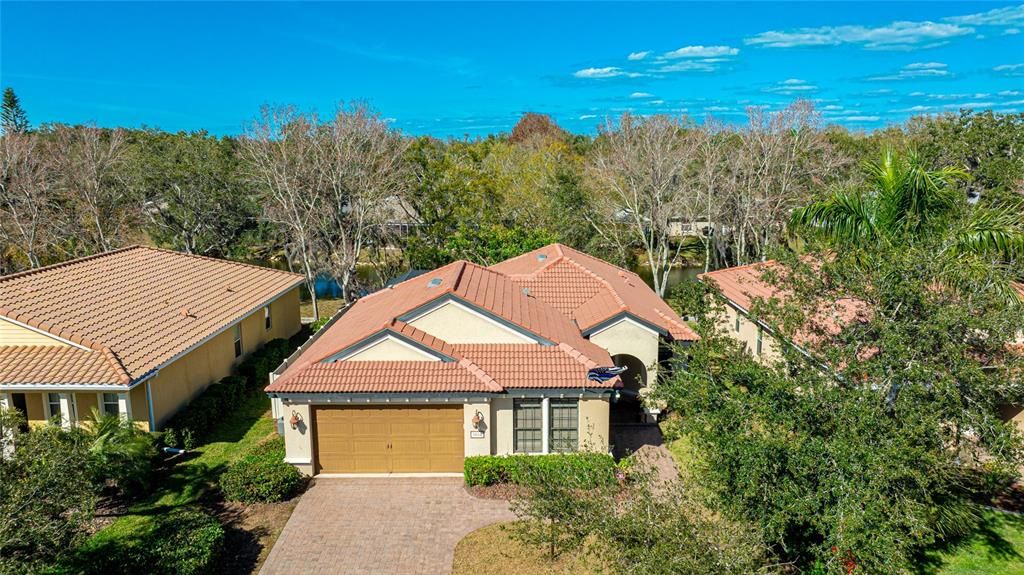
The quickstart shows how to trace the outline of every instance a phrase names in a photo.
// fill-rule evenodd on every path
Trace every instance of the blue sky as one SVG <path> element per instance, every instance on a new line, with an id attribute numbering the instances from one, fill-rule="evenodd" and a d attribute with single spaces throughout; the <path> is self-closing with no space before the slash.
<path id="1" fill-rule="evenodd" d="M 638 114 L 686 114 L 698 120 L 711 113 L 728 122 L 741 122 L 746 106 L 758 105 L 777 110 L 796 97 L 813 98 L 827 120 L 857 129 L 873 129 L 917 114 L 955 110 L 963 106 L 1008 111 L 1024 111 L 1024 3 L 686 3 L 524 3 L 247 4 L 243 3 L 17 3 L 0 1 L 0 84 L 16 89 L 32 122 L 94 122 L 103 126 L 151 126 L 171 130 L 205 129 L 218 134 L 239 134 L 263 104 L 291 104 L 328 113 L 341 100 L 366 99 L 399 128 L 410 133 L 461 136 L 507 131 L 523 111 L 547 112 L 569 130 L 592 133 L 604 117 L 628 110 Z"/>

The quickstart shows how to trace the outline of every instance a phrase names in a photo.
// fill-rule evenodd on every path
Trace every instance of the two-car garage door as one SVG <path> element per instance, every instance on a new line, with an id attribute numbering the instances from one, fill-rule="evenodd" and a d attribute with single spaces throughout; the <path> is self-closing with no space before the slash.
<path id="1" fill-rule="evenodd" d="M 463 406 L 404 407 L 344 407 L 316 408 L 314 413 L 317 468 L 319 473 L 394 473 L 423 472 L 462 472 L 464 450 L 463 437 Z"/>

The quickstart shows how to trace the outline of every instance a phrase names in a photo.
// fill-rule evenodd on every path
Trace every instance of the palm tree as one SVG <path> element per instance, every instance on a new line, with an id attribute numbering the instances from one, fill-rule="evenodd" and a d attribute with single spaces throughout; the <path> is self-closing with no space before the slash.
<path id="1" fill-rule="evenodd" d="M 139 429 L 130 421 L 118 415 L 102 414 L 93 407 L 91 424 L 89 428 L 91 442 L 90 453 L 97 481 L 113 480 L 122 492 L 137 493 L 147 487 L 152 475 L 153 463 L 157 454 L 153 438 L 147 433 Z"/>
<path id="2" fill-rule="evenodd" d="M 830 197 L 794 211 L 789 224 L 794 231 L 806 231 L 823 238 L 834 248 L 850 247 L 890 249 L 902 245 L 934 240 L 938 257 L 947 262 L 948 276 L 940 280 L 951 285 L 967 284 L 967 272 L 983 262 L 991 266 L 1018 266 L 1015 271 L 1020 274 L 1020 263 L 1024 256 L 1024 205 L 995 209 L 974 205 L 954 184 L 970 177 L 962 168 L 950 167 L 930 171 L 915 151 L 902 155 L 887 147 L 879 160 L 864 164 L 868 191 L 836 191 Z M 1020 299 L 1007 281 L 994 286 L 1010 301 L 1019 303 Z"/>

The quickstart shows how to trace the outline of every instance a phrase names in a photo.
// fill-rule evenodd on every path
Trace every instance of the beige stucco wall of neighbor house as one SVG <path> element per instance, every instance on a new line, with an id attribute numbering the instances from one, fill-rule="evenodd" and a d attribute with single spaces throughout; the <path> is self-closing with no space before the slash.
<path id="1" fill-rule="evenodd" d="M 579 403 L 579 451 L 607 452 L 609 448 L 609 421 L 610 407 L 609 400 L 606 396 L 602 398 L 588 399 L 581 399 Z"/>
<path id="2" fill-rule="evenodd" d="M 285 461 L 293 465 L 304 475 L 313 475 L 313 468 L 314 432 L 311 426 L 313 421 L 311 405 L 297 404 L 295 405 L 281 405 L 281 414 L 285 421 L 284 430 L 284 436 L 286 451 Z M 289 422 L 294 411 L 299 416 L 300 422 L 296 429 L 292 429 Z"/>
<path id="3" fill-rule="evenodd" d="M 658 366 L 659 336 L 656 332 L 627 319 L 610 327 L 591 335 L 589 340 L 603 348 L 612 356 L 623 354 L 632 355 L 641 361 L 647 368 L 647 381 L 646 386 L 650 387 L 656 382 Z"/>
<path id="4" fill-rule="evenodd" d="M 290 337 L 300 329 L 300 320 L 298 287 L 271 303 L 271 329 L 266 329 L 263 307 L 258 309 L 240 321 L 242 336 L 242 355 L 236 359 L 234 352 L 234 326 L 229 327 L 206 342 L 161 369 L 159 373 L 148 381 L 153 407 L 153 415 L 157 429 L 161 428 L 168 418 L 203 391 L 209 385 L 231 374 L 234 367 L 254 351 L 273 339 Z M 137 421 L 147 421 L 149 416 L 144 398 L 139 406 L 133 397 L 133 418 Z"/>
<path id="5" fill-rule="evenodd" d="M 416 348 L 409 344 L 387 337 L 345 358 L 344 361 L 440 361 L 440 359 Z"/>
<path id="6" fill-rule="evenodd" d="M 536 341 L 514 330 L 463 306 L 453 302 L 448 302 L 409 322 L 412 326 L 452 344 L 507 344 L 537 343 Z"/>
<path id="7" fill-rule="evenodd" d="M 36 331 L 22 326 L 0 317 L 0 345 L 7 346 L 22 346 L 37 345 L 60 346 L 67 346 L 68 344 L 59 340 Z"/>
<path id="8" fill-rule="evenodd" d="M 487 455 L 491 454 L 491 441 L 496 429 L 491 412 L 491 404 L 485 402 L 464 404 L 464 446 L 465 456 Z M 482 420 L 481 429 L 474 429 L 472 421 L 477 412 L 481 414 Z"/>
<path id="9" fill-rule="evenodd" d="M 776 338 L 730 305 L 726 305 L 719 323 L 719 328 L 733 338 L 744 344 L 746 351 L 765 363 L 777 361 L 782 357 L 780 344 Z M 762 334 L 761 355 L 757 355 L 757 341 L 759 331 Z M 739 329 L 737 332 L 737 317 L 739 321 Z"/>

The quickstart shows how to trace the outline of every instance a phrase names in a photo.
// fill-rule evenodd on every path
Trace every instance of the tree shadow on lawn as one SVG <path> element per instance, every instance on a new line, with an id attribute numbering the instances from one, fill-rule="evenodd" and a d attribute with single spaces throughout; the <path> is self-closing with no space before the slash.
<path id="1" fill-rule="evenodd" d="M 952 556 L 975 547 L 988 561 L 997 562 L 1024 561 L 1024 547 L 1015 544 L 1003 535 L 1002 531 L 1013 530 L 1024 534 L 1024 516 L 1018 514 L 996 511 L 987 511 L 983 515 L 982 521 L 978 528 L 969 535 L 949 540 L 926 550 L 918 556 L 916 572 L 920 575 L 934 575 L 940 572 Z"/>

